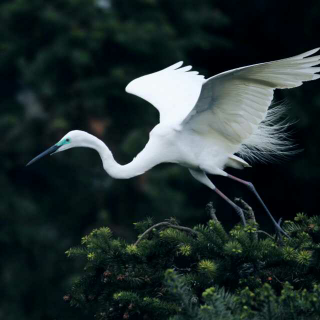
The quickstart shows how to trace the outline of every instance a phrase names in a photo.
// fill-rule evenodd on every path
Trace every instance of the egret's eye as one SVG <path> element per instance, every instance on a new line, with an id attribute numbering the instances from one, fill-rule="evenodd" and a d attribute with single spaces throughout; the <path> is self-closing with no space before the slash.
<path id="1" fill-rule="evenodd" d="M 70 139 L 68 138 L 67 137 L 66 142 L 70 142 Z"/>

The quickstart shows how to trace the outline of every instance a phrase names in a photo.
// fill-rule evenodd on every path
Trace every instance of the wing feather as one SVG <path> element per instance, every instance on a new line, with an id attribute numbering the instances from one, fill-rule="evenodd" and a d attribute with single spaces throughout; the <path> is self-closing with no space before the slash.
<path id="1" fill-rule="evenodd" d="M 200 95 L 201 89 L 205 78 L 194 71 L 189 72 L 192 67 L 190 66 L 181 67 L 184 62 L 179 62 L 171 66 L 158 72 L 147 75 L 134 80 L 125 88 L 127 92 L 142 98 L 152 104 L 160 112 L 160 123 L 181 123 L 183 119 L 187 116 L 194 106 Z"/>
<path id="2" fill-rule="evenodd" d="M 314 80 L 320 78 L 319 72 L 320 68 L 315 66 L 320 64 L 320 55 L 309 57 L 320 49 L 318 48 L 290 58 L 244 67 L 221 73 L 206 80 L 203 85 L 199 98 L 194 107 L 183 121 L 182 124 L 185 128 L 190 128 L 198 132 L 205 134 L 213 130 L 227 139 L 233 144 L 240 144 L 251 136 L 257 129 L 259 125 L 266 117 L 267 112 L 273 98 L 274 90 L 279 89 L 291 88 L 299 86 L 305 81 Z"/>

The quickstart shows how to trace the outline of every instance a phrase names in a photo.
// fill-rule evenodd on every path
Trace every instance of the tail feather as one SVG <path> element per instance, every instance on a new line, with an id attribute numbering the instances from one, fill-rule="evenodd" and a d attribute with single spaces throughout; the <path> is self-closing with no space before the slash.
<path id="1" fill-rule="evenodd" d="M 293 142 L 291 138 L 292 131 L 288 130 L 292 124 L 287 119 L 281 120 L 286 107 L 285 103 L 269 108 L 265 120 L 261 122 L 255 132 L 247 139 L 242 144 L 237 154 L 242 157 L 250 161 L 271 162 L 278 161 L 293 155 L 299 152 Z"/>

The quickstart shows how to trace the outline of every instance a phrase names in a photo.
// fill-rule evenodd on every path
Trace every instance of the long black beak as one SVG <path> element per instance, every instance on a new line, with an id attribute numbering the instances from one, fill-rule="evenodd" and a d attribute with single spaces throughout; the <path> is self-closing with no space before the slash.
<path id="1" fill-rule="evenodd" d="M 29 166 L 30 165 L 41 158 L 49 154 L 51 155 L 52 154 L 57 151 L 60 147 L 61 146 L 54 145 L 30 161 L 26 166 Z"/>

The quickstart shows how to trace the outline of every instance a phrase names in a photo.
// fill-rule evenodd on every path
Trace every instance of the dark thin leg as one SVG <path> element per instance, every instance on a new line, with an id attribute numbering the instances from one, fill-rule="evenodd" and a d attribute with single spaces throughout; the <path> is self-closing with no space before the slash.
<path id="1" fill-rule="evenodd" d="M 273 217 L 261 198 L 256 190 L 254 186 L 251 182 L 245 181 L 229 174 L 228 173 L 227 177 L 239 182 L 247 186 L 255 195 L 264 208 L 267 213 L 271 219 L 275 226 L 280 238 L 281 238 L 281 233 L 288 237 L 289 237 L 285 231 L 280 227 L 280 221 L 278 224 L 276 221 Z"/>
<path id="2" fill-rule="evenodd" d="M 243 225 L 246 226 L 246 221 L 244 215 L 243 210 L 233 202 L 218 189 L 216 188 L 213 190 L 226 201 L 233 207 L 241 218 Z"/>

